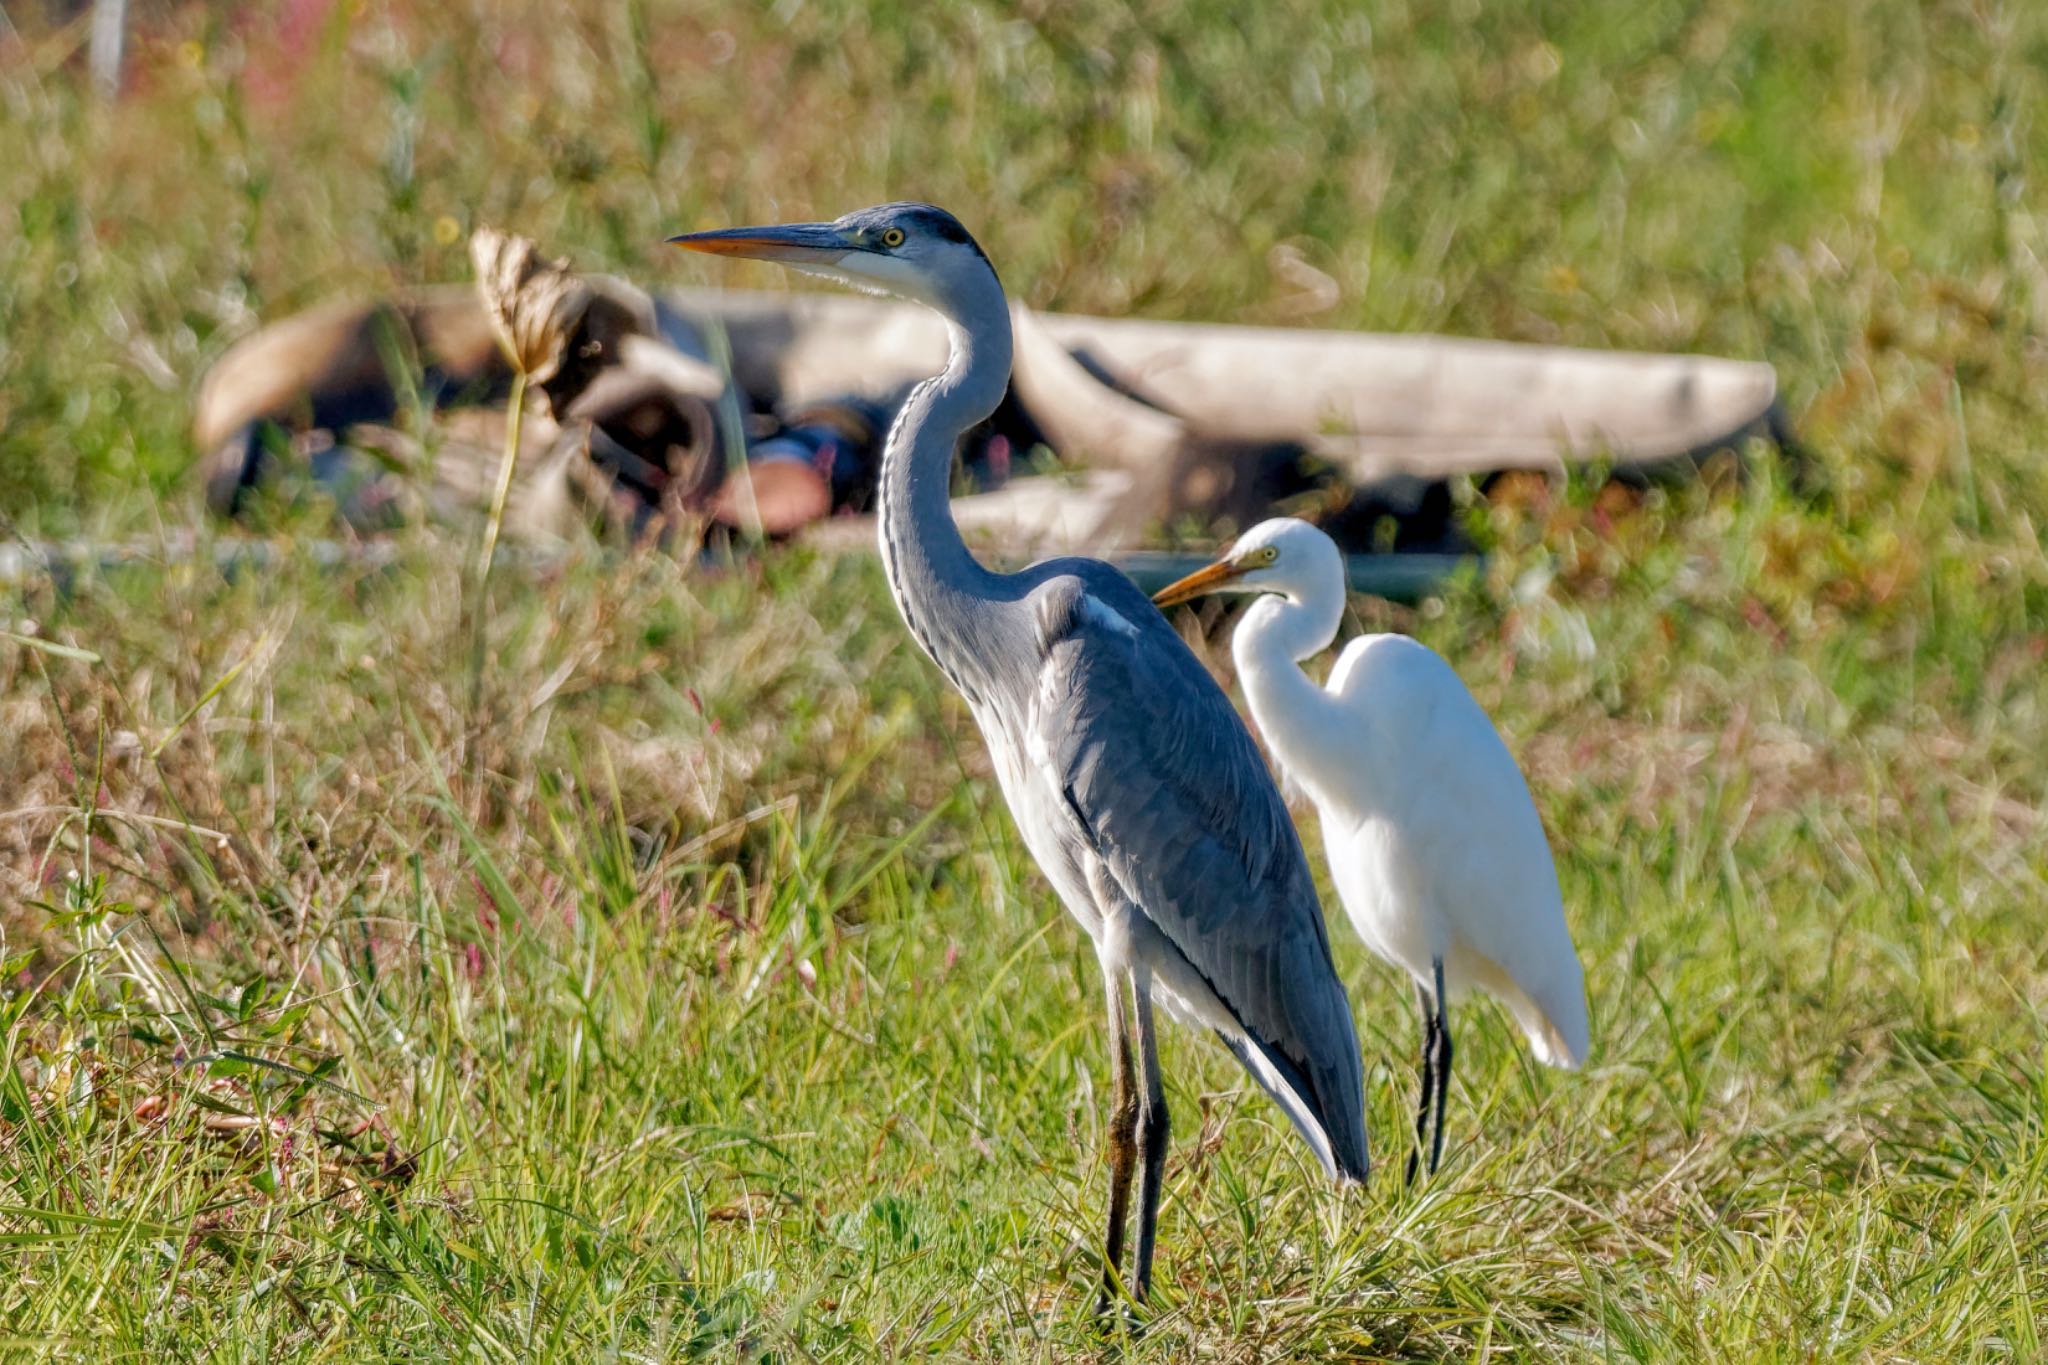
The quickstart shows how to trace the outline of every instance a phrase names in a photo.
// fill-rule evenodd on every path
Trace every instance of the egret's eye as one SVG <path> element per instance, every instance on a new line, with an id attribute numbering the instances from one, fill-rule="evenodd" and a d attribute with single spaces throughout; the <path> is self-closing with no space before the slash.
<path id="1" fill-rule="evenodd" d="M 883 246 L 892 249 L 901 246 L 907 238 L 905 233 L 900 227 L 889 227 L 882 232 L 879 239 Z"/>
<path id="2" fill-rule="evenodd" d="M 1261 549 L 1258 553 L 1258 562 L 1269 564 L 1277 560 L 1279 553 L 1278 547 L 1269 545 Z"/>

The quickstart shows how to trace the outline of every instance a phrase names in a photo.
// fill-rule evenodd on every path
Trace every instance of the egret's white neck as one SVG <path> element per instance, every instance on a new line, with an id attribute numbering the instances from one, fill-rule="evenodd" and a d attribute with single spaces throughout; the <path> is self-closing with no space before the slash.
<path id="1" fill-rule="evenodd" d="M 1282 592 L 1261 594 L 1245 614 L 1234 635 L 1233 652 L 1241 669 L 1246 666 L 1248 651 L 1289 665 L 1307 660 L 1325 651 L 1337 637 L 1346 603 L 1340 579 L 1317 575 L 1312 582 L 1290 585 Z"/>
<path id="2" fill-rule="evenodd" d="M 1296 780 L 1321 810 L 1329 810 L 1331 798 L 1344 789 L 1347 745 L 1332 742 L 1342 734 L 1345 723 L 1341 709 L 1301 668 L 1299 663 L 1327 649 L 1337 634 L 1345 604 L 1341 586 L 1295 588 L 1286 595 L 1263 595 L 1251 605 L 1233 635 L 1232 650 L 1241 682 L 1260 731 L 1281 766 Z"/>

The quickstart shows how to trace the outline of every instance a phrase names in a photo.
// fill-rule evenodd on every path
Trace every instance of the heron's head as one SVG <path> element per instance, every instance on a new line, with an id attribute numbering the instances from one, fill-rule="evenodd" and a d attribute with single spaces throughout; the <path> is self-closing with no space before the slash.
<path id="1" fill-rule="evenodd" d="M 1217 592 L 1276 594 L 1300 600 L 1319 597 L 1344 583 L 1342 555 L 1328 535 L 1313 525 L 1295 518 L 1278 518 L 1262 522 L 1242 535 L 1226 554 L 1208 566 L 1182 578 L 1154 595 L 1153 600 L 1161 609 Z"/>
<path id="2" fill-rule="evenodd" d="M 667 239 L 671 244 L 710 254 L 770 260 L 863 289 L 900 296 L 960 317 L 967 302 L 996 281 L 994 270 L 977 243 L 953 215 L 928 203 L 898 202 L 856 211 L 831 222 L 738 228 L 684 234 Z"/>

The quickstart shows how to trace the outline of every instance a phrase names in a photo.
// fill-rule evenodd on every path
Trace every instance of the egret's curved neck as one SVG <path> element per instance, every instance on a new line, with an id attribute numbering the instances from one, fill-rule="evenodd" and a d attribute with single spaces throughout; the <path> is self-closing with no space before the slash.
<path id="1" fill-rule="evenodd" d="M 1345 726 L 1340 707 L 1301 668 L 1299 663 L 1325 650 L 1335 638 L 1345 605 L 1342 591 L 1307 588 L 1285 595 L 1263 595 L 1250 606 L 1232 637 L 1232 651 L 1241 682 L 1261 733 L 1283 768 L 1299 782 L 1319 808 L 1327 807 L 1326 797 L 1343 789 L 1344 746 L 1333 742 Z"/>
<path id="2" fill-rule="evenodd" d="M 1330 646 L 1338 633 L 1346 603 L 1341 581 L 1317 576 L 1312 583 L 1290 586 L 1285 592 L 1262 594 L 1247 611 L 1233 638 L 1233 652 L 1242 669 L 1249 650 L 1261 658 L 1293 665 L 1320 654 Z"/>
<path id="3" fill-rule="evenodd" d="M 951 353 L 944 371 L 916 387 L 906 399 L 885 443 L 878 487 L 879 539 L 889 585 L 913 637 L 957 685 L 973 694 L 963 675 L 971 642 L 962 635 L 974 622 L 974 607 L 997 594 L 1003 576 L 988 572 L 967 550 L 950 511 L 950 479 L 957 446 L 963 433 L 995 411 L 1007 387 L 1011 369 L 1012 335 L 1007 303 L 993 270 L 985 270 L 933 304 L 947 319 Z"/>

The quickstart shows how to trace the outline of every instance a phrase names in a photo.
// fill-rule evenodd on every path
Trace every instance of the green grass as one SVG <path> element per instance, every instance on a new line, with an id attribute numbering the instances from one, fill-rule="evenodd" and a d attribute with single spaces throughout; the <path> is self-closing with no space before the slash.
<path id="1" fill-rule="evenodd" d="M 143 534 L 200 521 L 183 428 L 195 375 L 256 319 L 352 288 L 464 276 L 463 231 L 492 221 L 603 269 L 682 279 L 652 244 L 680 227 L 822 213 L 901 194 L 963 206 L 1016 292 L 1043 306 L 1713 351 L 1772 359 L 1807 449 L 1753 477 L 1619 500 L 1588 488 L 1473 511 L 1489 570 L 1413 611 L 1358 599 L 1358 625 L 1410 630 L 1450 656 L 1513 740 L 1552 832 L 1596 1023 L 1582 1075 L 1537 1070 L 1493 1006 L 1463 1005 L 1445 1172 L 1415 1191 L 1397 1182 L 1418 1037 L 1406 986 L 1337 928 L 1338 962 L 1357 1000 L 1380 1177 L 1367 1191 L 1326 1191 L 1277 1113 L 1214 1046 L 1175 1030 L 1165 1042 L 1174 1117 L 1156 1311 L 1121 1359 L 2041 1360 L 2048 1321 L 2048 691 L 2048 289 L 2046 15 L 1996 4 L 1373 6 L 1289 0 L 1266 6 L 790 6 L 711 19 L 664 9 L 369 5 L 311 34 L 295 102 L 263 102 L 275 31 L 198 6 L 145 12 L 130 99 L 95 107 L 62 35 L 1 33 L 0 505 L 20 534 Z M 972 719 L 905 638 L 872 565 L 793 550 L 720 574 L 630 555 L 491 584 L 489 669 L 472 701 L 463 532 L 413 531 L 390 568 L 324 571 L 290 549 L 275 571 L 229 575 L 183 566 L 0 589 L 0 1237 L 6 1354 L 71 1359 L 1094 1359 L 1106 1072 L 1097 971 L 1003 814 Z M 1338 304 L 1300 315 L 1289 253 L 1338 280 Z"/>

